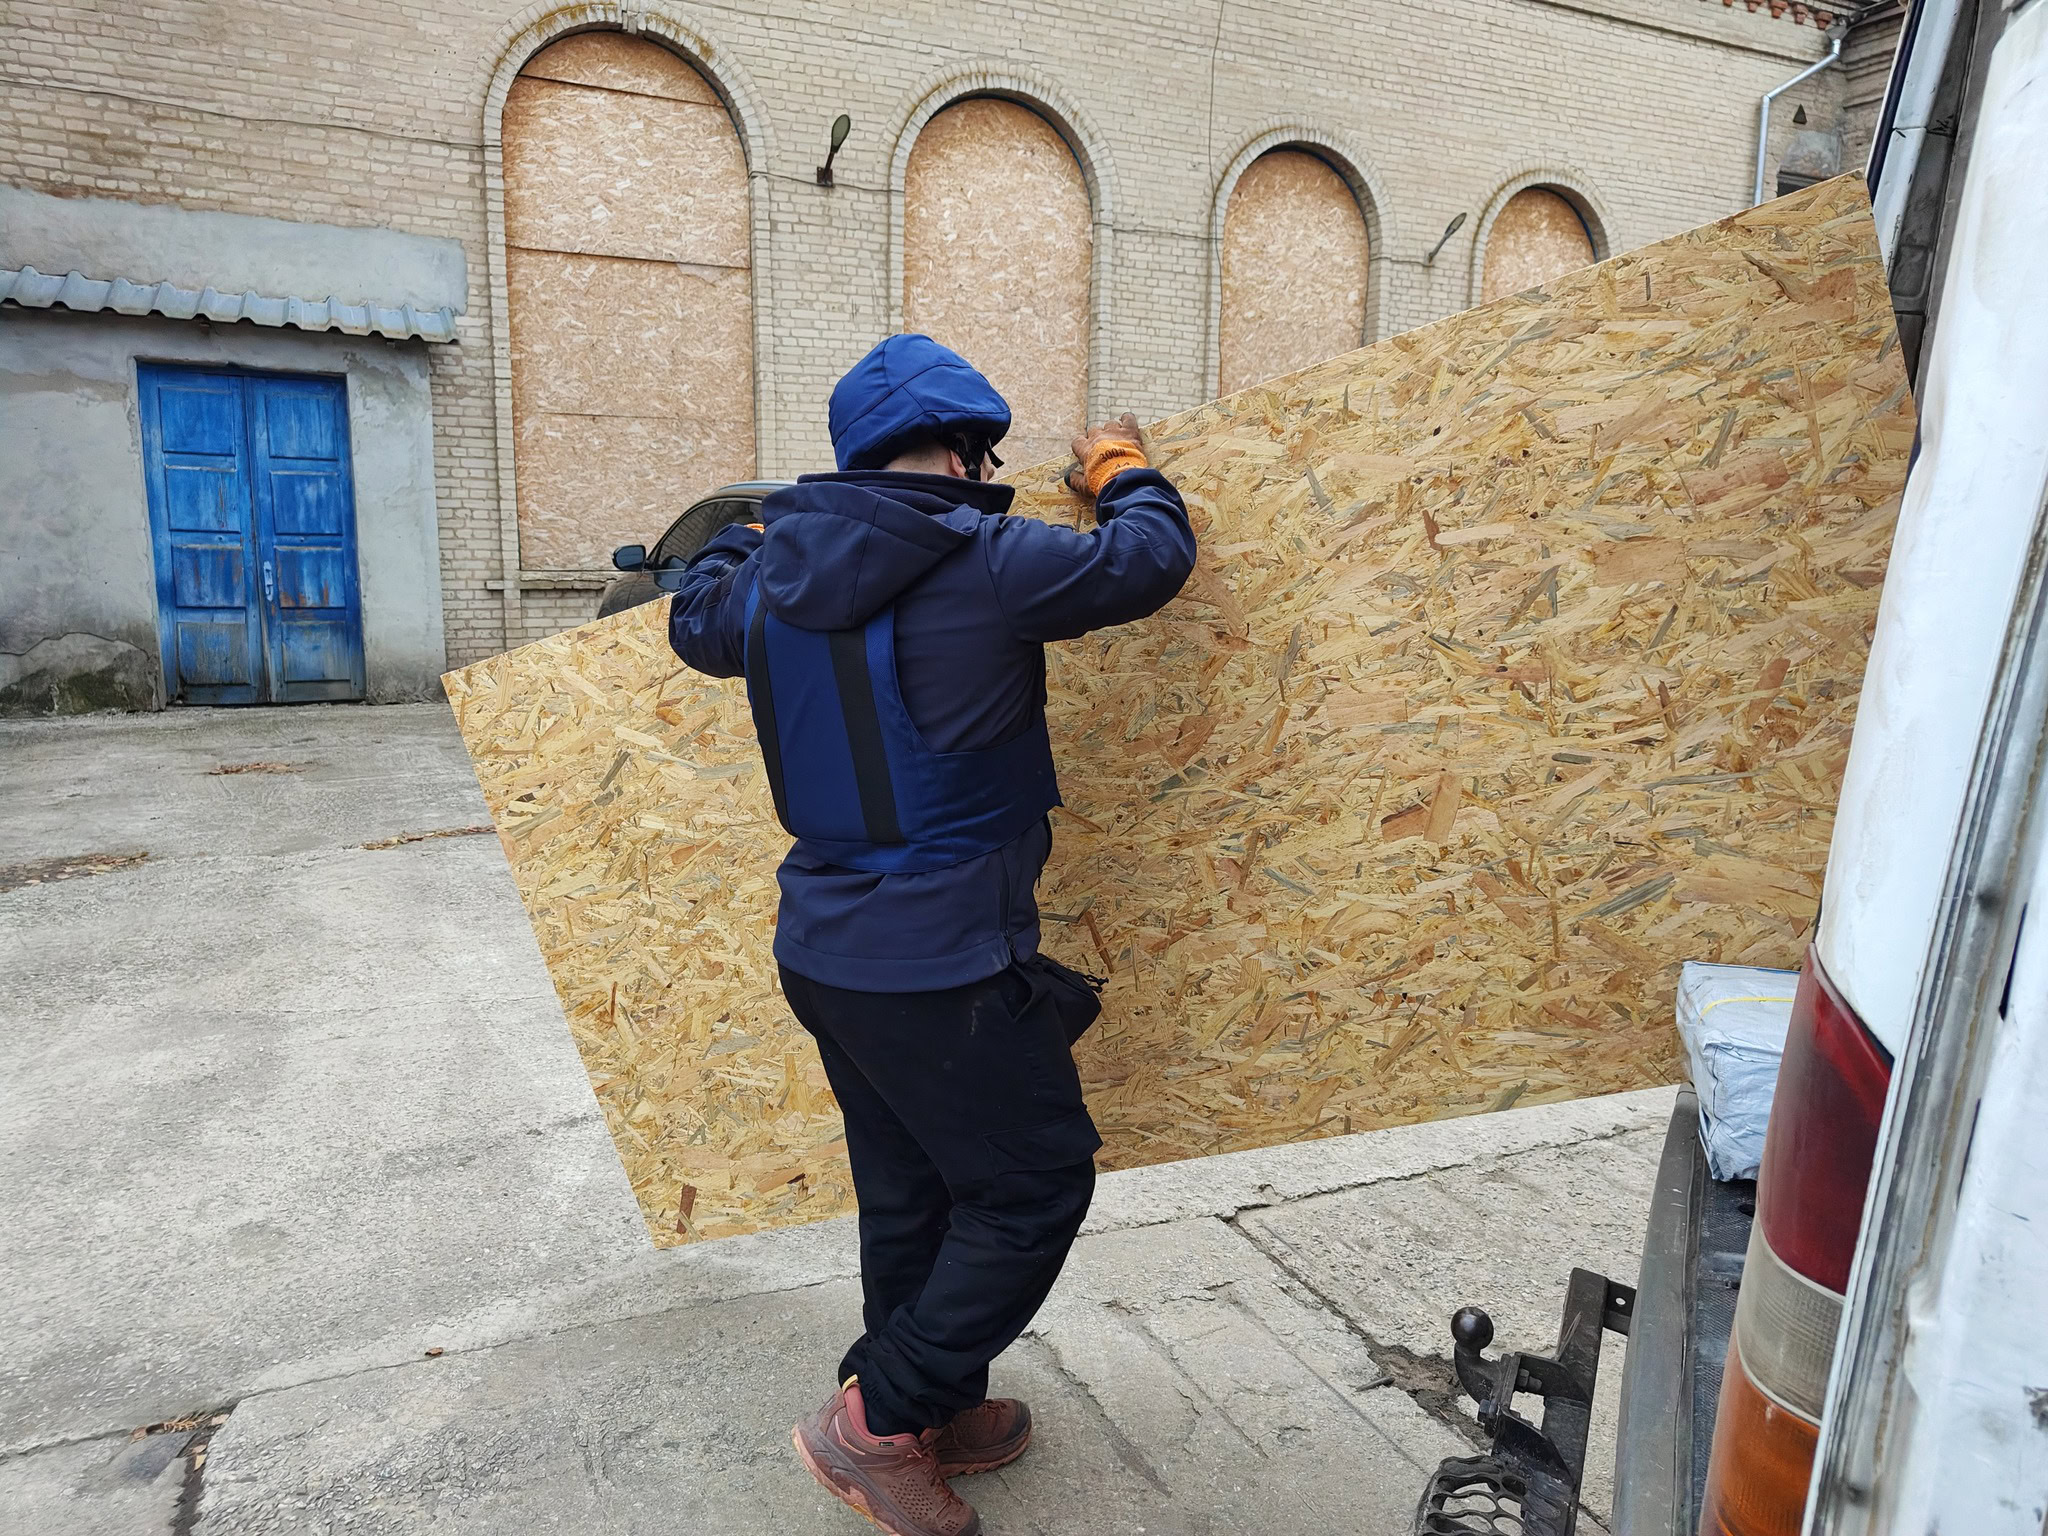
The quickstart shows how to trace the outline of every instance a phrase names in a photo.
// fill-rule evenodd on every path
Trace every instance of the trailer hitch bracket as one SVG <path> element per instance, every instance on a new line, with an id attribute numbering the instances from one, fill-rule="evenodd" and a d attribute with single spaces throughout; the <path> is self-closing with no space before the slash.
<path id="1" fill-rule="evenodd" d="M 1554 1355 L 1510 1351 L 1490 1360 L 1484 1353 L 1495 1337 L 1492 1320 L 1480 1307 L 1461 1307 L 1451 1320 L 1454 1366 L 1459 1383 L 1475 1403 L 1479 1425 L 1492 1441 L 1487 1454 L 1445 1459 L 1425 1491 L 1413 1526 L 1416 1536 L 1574 1536 L 1603 1332 L 1628 1333 L 1636 1302 L 1635 1290 L 1587 1269 L 1573 1269 Z M 1541 1399 L 1540 1424 L 1515 1411 L 1517 1396 Z"/>

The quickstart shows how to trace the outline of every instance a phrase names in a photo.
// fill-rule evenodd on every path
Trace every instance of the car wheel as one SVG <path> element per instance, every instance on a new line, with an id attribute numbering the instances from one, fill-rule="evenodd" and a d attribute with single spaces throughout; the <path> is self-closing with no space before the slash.
<path id="1" fill-rule="evenodd" d="M 663 596 L 651 573 L 633 572 L 614 578 L 604 589 L 595 617 L 601 619 L 654 600 Z"/>

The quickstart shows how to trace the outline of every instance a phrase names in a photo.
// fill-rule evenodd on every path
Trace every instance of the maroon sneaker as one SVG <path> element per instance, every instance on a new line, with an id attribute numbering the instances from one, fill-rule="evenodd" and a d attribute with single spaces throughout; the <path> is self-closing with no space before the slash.
<path id="1" fill-rule="evenodd" d="M 868 1433 L 863 1400 L 856 1379 L 849 1379 L 818 1411 L 795 1424 L 791 1438 L 800 1457 L 820 1485 L 892 1536 L 980 1536 L 982 1529 L 977 1513 L 950 1489 L 941 1474 L 932 1447 L 937 1431 L 879 1437 Z"/>
<path id="2" fill-rule="evenodd" d="M 942 1477 L 949 1478 L 986 1472 L 1004 1466 L 1018 1458 L 1029 1445 L 1032 1427 L 1030 1411 L 1022 1401 L 992 1398 L 962 1412 L 938 1431 L 931 1445 Z"/>

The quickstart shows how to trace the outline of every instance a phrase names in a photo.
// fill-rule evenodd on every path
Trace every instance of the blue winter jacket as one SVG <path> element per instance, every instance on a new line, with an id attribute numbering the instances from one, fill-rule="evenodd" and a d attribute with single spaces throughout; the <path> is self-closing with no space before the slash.
<path id="1" fill-rule="evenodd" d="M 1176 595 L 1194 566 L 1195 541 L 1181 497 L 1157 471 L 1133 469 L 1115 476 L 1097 502 L 1098 529 L 1085 533 L 1008 514 L 1012 488 L 945 476 L 877 471 L 808 476 L 763 502 L 764 532 L 737 525 L 722 530 L 690 561 L 671 605 L 670 643 L 687 665 L 713 676 L 743 676 L 747 607 L 757 584 L 771 614 L 809 631 L 851 629 L 894 603 L 897 668 L 906 707 L 932 750 L 957 753 L 1003 742 L 1028 727 L 1045 702 L 1043 645 L 1149 615 Z M 1033 891 L 1052 844 L 1043 818 L 1006 847 L 947 868 L 921 873 L 872 873 L 835 866 L 796 842 L 778 871 L 781 901 L 773 953 L 787 968 L 827 985 L 872 992 L 934 991 L 977 981 L 1037 952 L 1040 925 Z"/>

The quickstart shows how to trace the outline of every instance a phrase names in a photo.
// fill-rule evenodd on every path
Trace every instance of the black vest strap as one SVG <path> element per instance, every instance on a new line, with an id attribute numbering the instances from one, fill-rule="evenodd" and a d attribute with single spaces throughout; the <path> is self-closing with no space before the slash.
<path id="1" fill-rule="evenodd" d="M 870 843 L 878 845 L 904 844 L 867 655 L 865 627 L 831 632 L 828 641 L 849 746 L 857 792 Z"/>
<path id="2" fill-rule="evenodd" d="M 757 593 L 745 653 L 745 660 L 749 698 L 777 819 L 787 830 L 789 819 L 780 741 L 773 702 L 773 690 L 765 644 L 766 606 Z"/>

